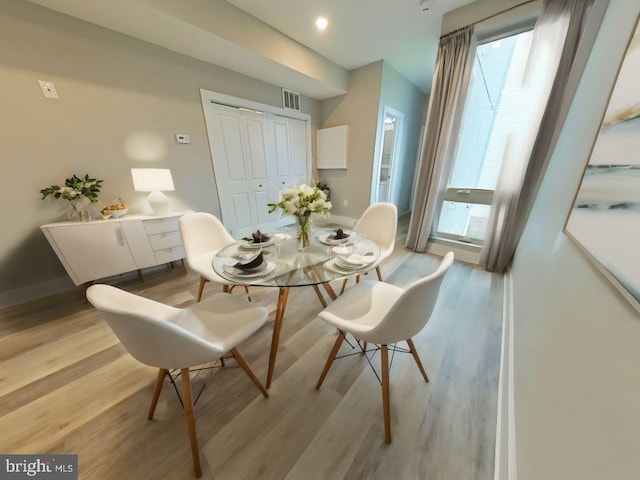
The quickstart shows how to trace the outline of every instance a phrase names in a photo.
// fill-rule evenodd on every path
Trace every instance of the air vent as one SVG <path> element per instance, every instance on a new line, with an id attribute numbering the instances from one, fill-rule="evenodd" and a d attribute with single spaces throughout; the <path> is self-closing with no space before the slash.
<path id="1" fill-rule="evenodd" d="M 283 107 L 289 109 L 300 111 L 300 93 L 290 91 L 283 88 L 282 90 L 283 102 Z"/>

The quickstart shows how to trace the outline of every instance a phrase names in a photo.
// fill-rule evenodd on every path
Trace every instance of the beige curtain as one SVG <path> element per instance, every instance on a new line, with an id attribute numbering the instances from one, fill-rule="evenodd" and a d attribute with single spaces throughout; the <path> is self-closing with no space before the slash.
<path id="1" fill-rule="evenodd" d="M 429 103 L 422 158 L 419 165 L 410 223 L 406 245 L 416 251 L 424 252 L 433 227 L 437 222 L 439 200 L 445 188 L 450 166 L 450 150 L 454 148 L 470 70 L 472 66 L 473 40 L 473 25 L 443 36 L 440 40 Z"/>
<path id="2" fill-rule="evenodd" d="M 513 136 L 509 139 L 495 191 L 480 259 L 481 266 L 490 271 L 502 273 L 509 265 L 525 226 L 549 158 L 555 144 L 555 132 L 565 117 L 560 113 L 568 97 L 573 97 L 576 89 L 568 90 L 568 80 L 579 43 L 583 24 L 587 10 L 594 0 L 545 0 L 534 29 L 534 34 L 520 93 L 530 98 L 539 98 L 540 102 L 522 117 L 530 119 L 528 127 L 521 129 L 524 133 Z"/>

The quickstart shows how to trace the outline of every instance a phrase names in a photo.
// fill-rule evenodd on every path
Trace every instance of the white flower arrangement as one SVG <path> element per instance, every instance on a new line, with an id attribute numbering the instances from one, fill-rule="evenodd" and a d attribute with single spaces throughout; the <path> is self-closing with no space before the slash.
<path id="1" fill-rule="evenodd" d="M 287 215 L 293 215 L 299 217 L 307 217 L 314 213 L 325 215 L 330 212 L 332 206 L 330 201 L 328 201 L 324 192 L 317 187 L 304 184 L 297 187 L 286 189 L 282 192 L 278 203 L 272 203 L 268 204 L 270 213 L 278 209 Z"/>

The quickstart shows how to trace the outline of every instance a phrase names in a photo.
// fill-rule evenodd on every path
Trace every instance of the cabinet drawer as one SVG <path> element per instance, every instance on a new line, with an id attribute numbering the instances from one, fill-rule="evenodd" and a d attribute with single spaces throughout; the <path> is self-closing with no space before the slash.
<path id="1" fill-rule="evenodd" d="M 181 246 L 178 247 L 168 248 L 160 250 L 154 251 L 158 264 L 168 263 L 174 261 L 179 260 L 185 257 L 184 250 Z"/>
<path id="2" fill-rule="evenodd" d="M 165 233 L 170 232 L 179 231 L 179 217 L 168 217 L 170 218 L 153 219 L 143 220 L 143 224 L 146 231 L 148 235 L 152 235 L 160 233 Z"/>
<path id="3" fill-rule="evenodd" d="M 148 237 L 151 244 L 153 250 L 158 250 L 165 249 L 173 247 L 181 247 L 182 245 L 181 235 L 179 231 L 171 231 L 173 232 L 155 234 Z"/>

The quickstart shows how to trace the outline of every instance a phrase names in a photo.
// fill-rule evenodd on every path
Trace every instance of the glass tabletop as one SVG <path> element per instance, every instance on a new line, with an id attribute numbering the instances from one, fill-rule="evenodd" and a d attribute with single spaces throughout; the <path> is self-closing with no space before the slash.
<path id="1" fill-rule="evenodd" d="M 312 234 L 309 251 L 299 252 L 297 248 L 296 228 L 287 228 L 266 234 L 270 238 L 266 242 L 256 244 L 249 240 L 239 240 L 220 250 L 215 256 L 212 263 L 214 272 L 233 283 L 258 286 L 293 287 L 298 286 L 315 285 L 363 273 L 371 268 L 380 255 L 379 246 L 373 241 L 346 229 L 347 239 L 334 239 L 335 230 L 318 228 Z M 247 263 L 262 251 L 264 261 L 256 268 L 244 271 L 233 266 L 239 263 Z"/>

